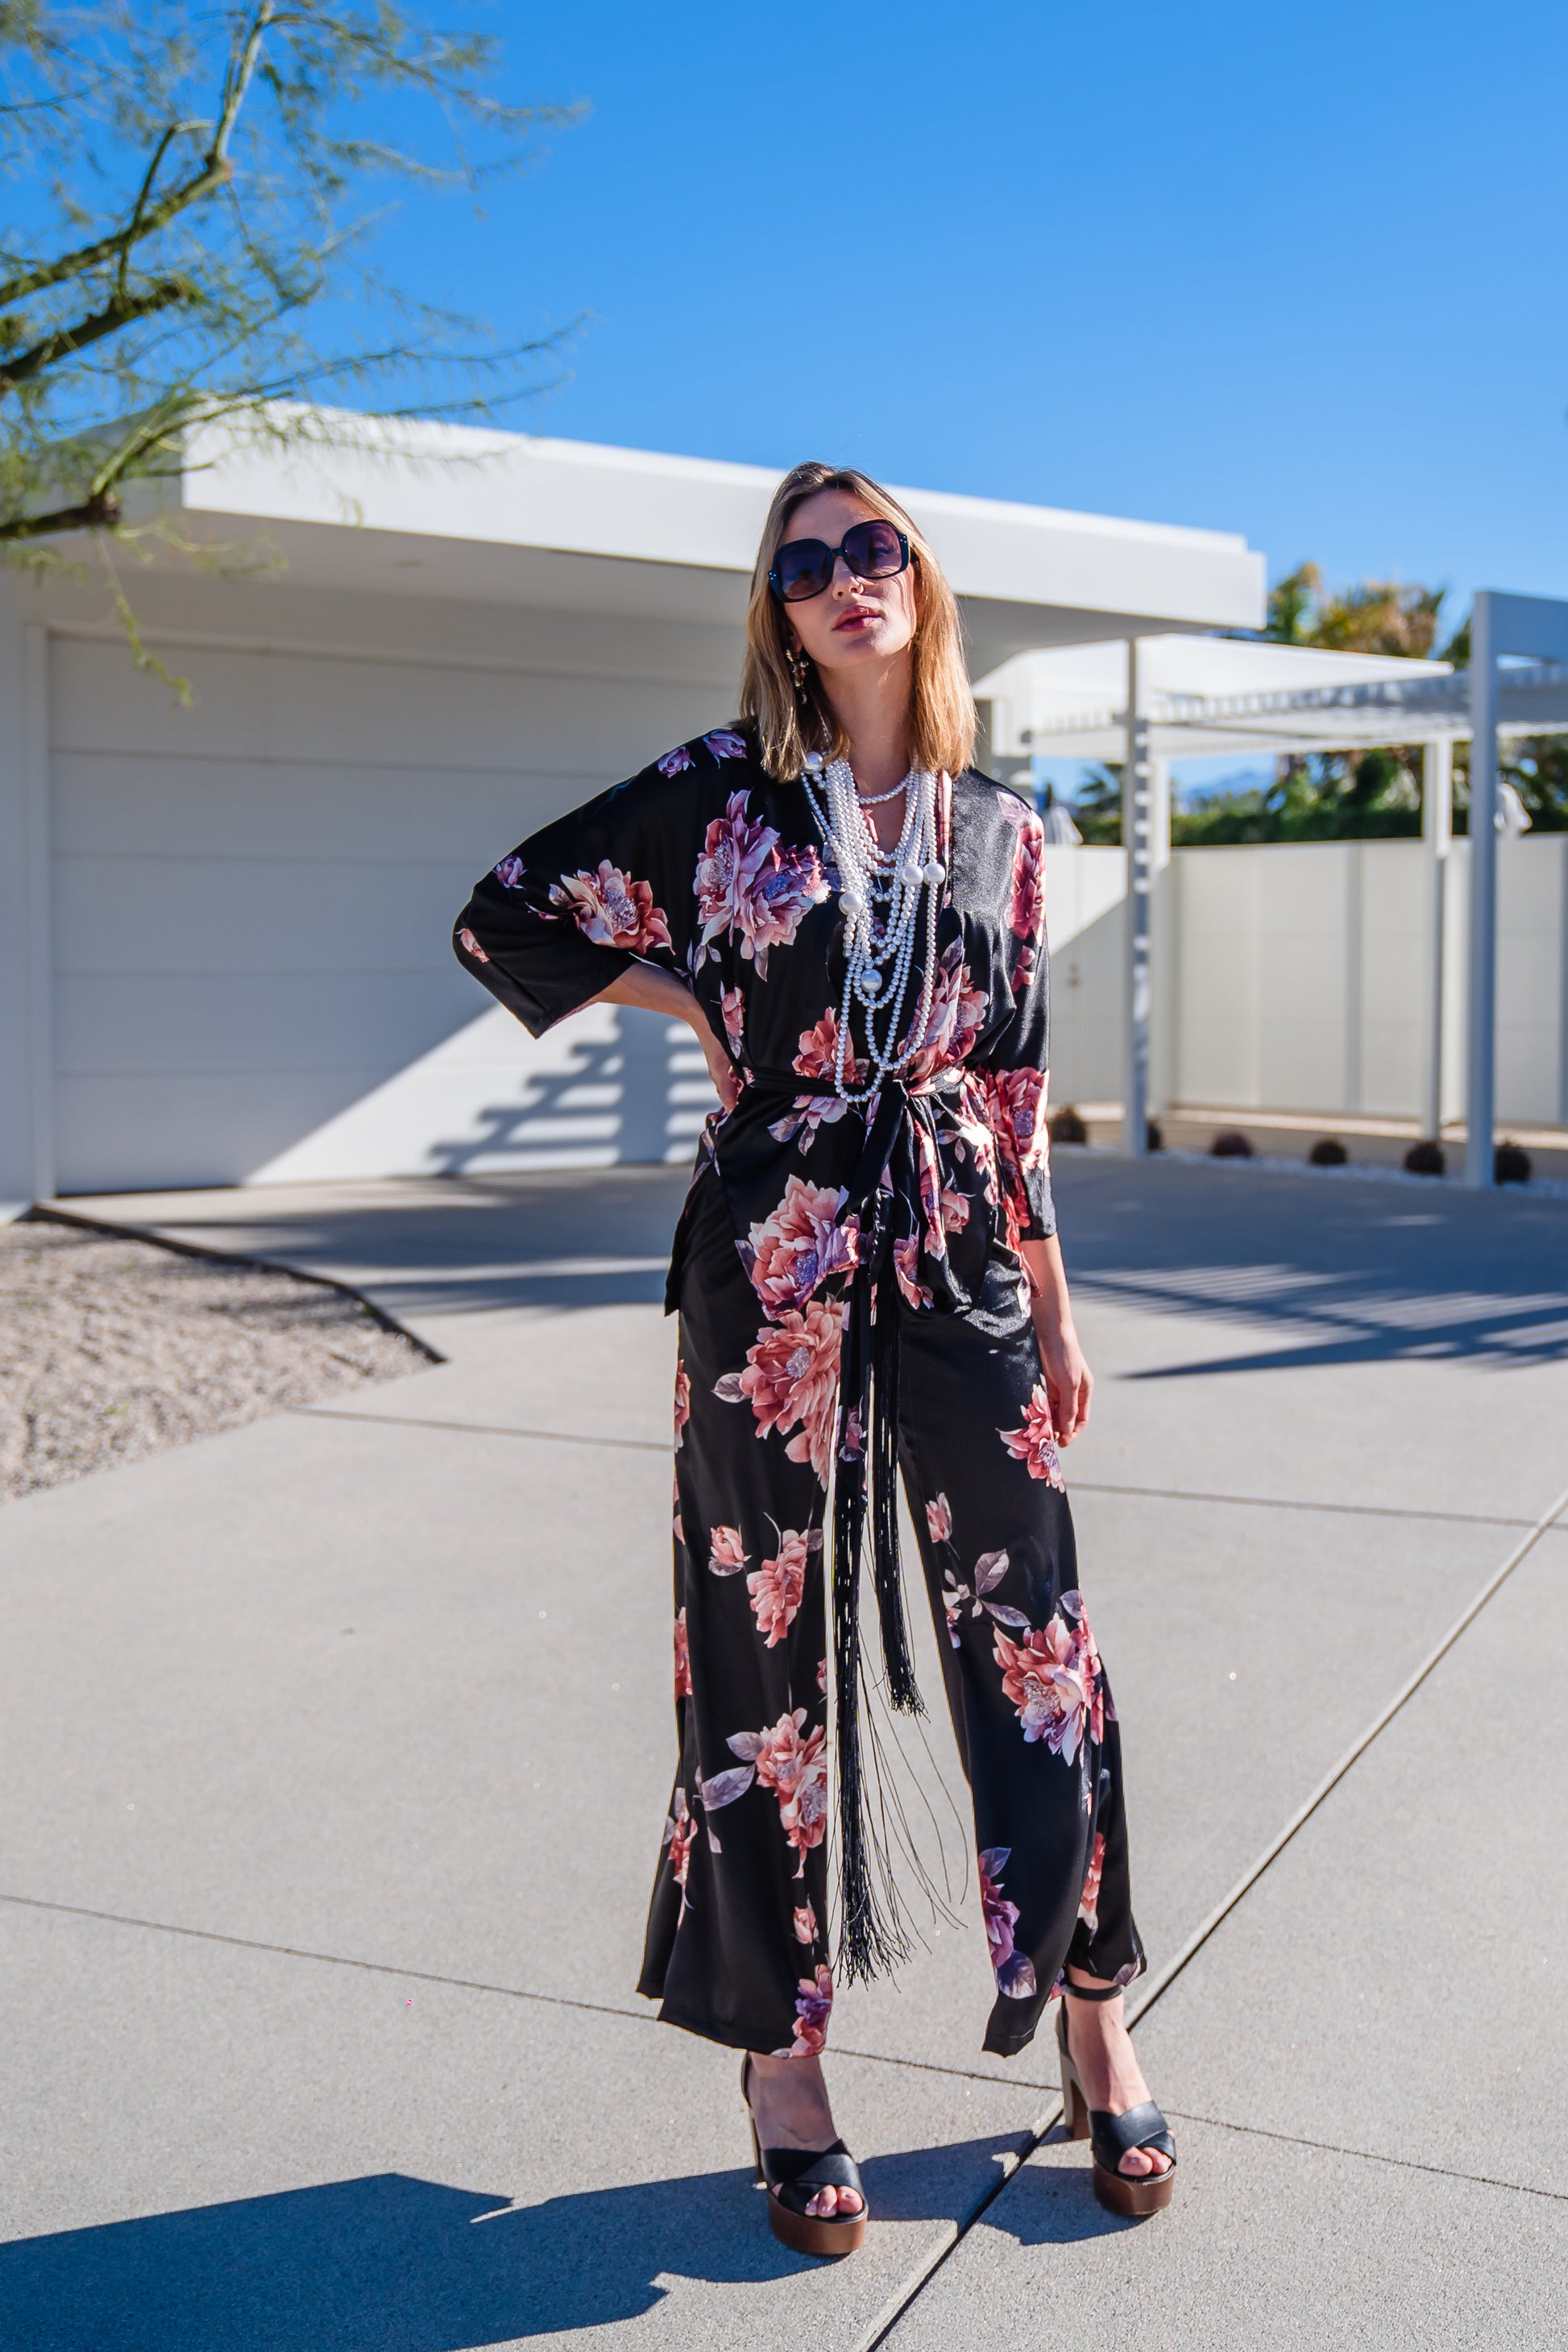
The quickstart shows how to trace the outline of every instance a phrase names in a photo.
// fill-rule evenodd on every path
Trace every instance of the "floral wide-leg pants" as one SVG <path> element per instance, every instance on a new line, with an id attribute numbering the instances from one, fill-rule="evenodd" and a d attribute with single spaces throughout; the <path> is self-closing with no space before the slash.
<path id="1" fill-rule="evenodd" d="M 837 1388 L 838 1308 L 822 1297 L 766 1335 L 714 1181 L 714 1197 L 694 1222 L 682 1284 L 676 1410 L 675 1681 L 680 1758 L 650 1910 L 640 1986 L 669 2021 L 731 2046 L 804 2056 L 823 2049 L 832 1997 L 825 1835 L 829 1817 L 824 1523 Z M 1016 1315 L 920 1312 L 900 1309 L 900 1456 L 938 1637 L 953 1728 L 973 1799 L 982 1899 L 996 1988 L 984 2047 L 1005 2055 L 1026 2047 L 1065 1964 L 1127 1982 L 1144 1966 L 1131 1905 L 1117 1724 L 1078 1582 L 1072 1522 L 1049 1427 L 1034 1328 Z M 1002 1279 L 1016 1297 L 1016 1260 Z"/>

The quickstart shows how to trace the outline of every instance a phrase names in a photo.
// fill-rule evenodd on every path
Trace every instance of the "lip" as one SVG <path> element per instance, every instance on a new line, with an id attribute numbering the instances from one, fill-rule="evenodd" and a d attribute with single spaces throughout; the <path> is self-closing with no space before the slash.
<path id="1" fill-rule="evenodd" d="M 857 631 L 881 617 L 879 609 L 875 607 L 852 607 L 846 610 L 834 624 L 834 633 Z"/>

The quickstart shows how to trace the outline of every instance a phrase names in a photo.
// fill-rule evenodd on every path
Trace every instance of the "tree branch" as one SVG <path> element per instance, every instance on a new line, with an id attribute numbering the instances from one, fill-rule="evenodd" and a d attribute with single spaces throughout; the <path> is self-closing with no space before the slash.
<path id="1" fill-rule="evenodd" d="M 248 89 L 263 42 L 276 12 L 276 0 L 260 0 L 245 38 L 233 59 L 226 81 L 217 124 L 198 172 L 150 207 L 145 201 L 158 161 L 180 125 L 164 134 L 127 225 L 109 236 L 0 282 L 0 309 L 5 309 L 34 293 L 78 277 L 128 249 L 225 184 L 233 174 L 227 151 L 234 126 Z"/>
<path id="2" fill-rule="evenodd" d="M 112 491 L 98 492 L 79 504 L 35 516 L 26 516 L 0 520 L 0 543 L 24 541 L 76 530 L 104 530 L 116 528 L 121 518 L 121 501 Z"/>
<path id="3" fill-rule="evenodd" d="M 172 278 L 137 296 L 115 296 L 104 309 L 83 319 L 71 327 L 57 331 L 0 367 L 0 398 L 57 362 L 84 349 L 133 321 L 190 299 L 195 289 L 187 280 Z"/>

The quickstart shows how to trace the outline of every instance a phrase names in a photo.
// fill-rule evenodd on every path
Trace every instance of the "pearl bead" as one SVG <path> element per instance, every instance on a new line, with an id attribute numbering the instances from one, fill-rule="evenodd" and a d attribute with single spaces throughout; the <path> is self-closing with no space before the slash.
<path id="1" fill-rule="evenodd" d="M 921 869 L 921 877 L 924 882 L 933 887 L 939 886 L 945 878 L 945 868 L 940 861 L 933 859 Z"/>
<path id="2" fill-rule="evenodd" d="M 851 918 L 857 918 L 865 912 L 867 900 L 858 892 L 847 890 L 840 894 L 839 903 L 843 911 Z"/>

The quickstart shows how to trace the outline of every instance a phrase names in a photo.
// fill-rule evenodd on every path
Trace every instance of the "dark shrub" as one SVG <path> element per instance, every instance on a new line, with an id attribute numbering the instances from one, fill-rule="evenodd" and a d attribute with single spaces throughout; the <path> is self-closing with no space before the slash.
<path id="1" fill-rule="evenodd" d="M 1494 1177 L 1497 1183 L 1528 1183 L 1531 1175 L 1531 1163 L 1529 1154 L 1523 1148 L 1509 1139 L 1497 1144 L 1494 1163 Z"/>
<path id="2" fill-rule="evenodd" d="M 1211 1156 L 1225 1158 L 1248 1158 L 1254 1156 L 1253 1146 L 1245 1134 L 1236 1130 L 1224 1130 L 1215 1134 L 1210 1147 Z"/>
<path id="3" fill-rule="evenodd" d="M 1321 1139 L 1312 1146 L 1308 1156 L 1310 1164 L 1321 1167 L 1338 1167 L 1347 1164 L 1349 1156 L 1345 1148 L 1337 1139 Z"/>
<path id="4" fill-rule="evenodd" d="M 1404 1156 L 1403 1166 L 1406 1171 L 1422 1175 L 1442 1177 L 1446 1171 L 1446 1156 L 1439 1143 L 1428 1139 L 1415 1142 Z"/>
<path id="5" fill-rule="evenodd" d="M 1146 1148 L 1150 1153 L 1161 1152 L 1164 1148 L 1163 1132 L 1157 1120 L 1150 1118 L 1147 1125 Z"/>
<path id="6" fill-rule="evenodd" d="M 1049 1120 L 1049 1133 L 1051 1141 L 1061 1144 L 1087 1144 L 1089 1138 L 1087 1127 L 1074 1107 L 1068 1105 L 1058 1110 Z"/>

